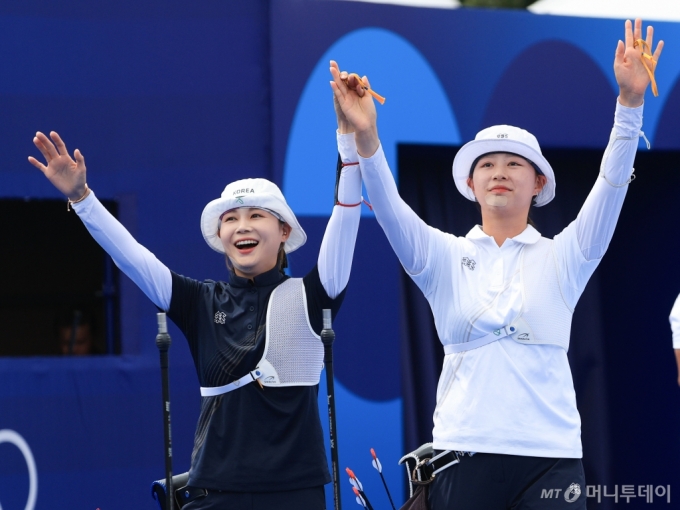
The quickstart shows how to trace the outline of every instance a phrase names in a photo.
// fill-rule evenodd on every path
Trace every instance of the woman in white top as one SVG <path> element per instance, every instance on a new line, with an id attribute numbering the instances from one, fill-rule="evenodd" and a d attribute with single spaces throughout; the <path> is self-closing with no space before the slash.
<path id="1" fill-rule="evenodd" d="M 473 227 L 465 237 L 456 237 L 428 226 L 401 200 L 379 143 L 374 103 L 363 87 L 370 86 L 365 76 L 362 83 L 331 65 L 332 90 L 355 131 L 354 137 L 363 178 L 377 217 L 406 272 L 418 285 L 431 305 L 438 334 L 446 352 L 438 387 L 433 434 L 435 452 L 453 451 L 446 458 L 461 461 L 437 474 L 430 486 L 429 501 L 432 509 L 585 508 L 580 422 L 567 355 L 572 311 L 609 244 L 631 177 L 642 121 L 643 97 L 650 80 L 636 41 L 642 38 L 642 20 L 636 20 L 634 28 L 630 21 L 625 22 L 625 42 L 619 41 L 613 66 L 619 88 L 614 125 L 597 180 L 577 218 L 552 240 L 544 238 L 528 223 L 529 207 L 546 205 L 555 195 L 555 177 L 534 136 L 513 126 L 493 126 L 482 131 L 459 151 L 453 163 L 453 177 L 460 193 L 481 205 L 482 225 Z M 645 44 L 652 49 L 653 29 L 648 26 Z M 660 41 L 653 56 L 658 61 L 663 45 Z"/>
<path id="2" fill-rule="evenodd" d="M 680 387 L 680 294 L 675 302 L 669 317 L 673 338 L 673 345 L 678 371 L 678 384 Z"/>

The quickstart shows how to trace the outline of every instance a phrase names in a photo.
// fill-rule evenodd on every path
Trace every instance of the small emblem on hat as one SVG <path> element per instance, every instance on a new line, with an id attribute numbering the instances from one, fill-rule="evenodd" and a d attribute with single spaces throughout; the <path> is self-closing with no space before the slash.
<path id="1" fill-rule="evenodd" d="M 509 138 L 509 137 L 507 133 L 499 133 L 498 135 L 497 133 L 497 138 L 505 139 Z"/>

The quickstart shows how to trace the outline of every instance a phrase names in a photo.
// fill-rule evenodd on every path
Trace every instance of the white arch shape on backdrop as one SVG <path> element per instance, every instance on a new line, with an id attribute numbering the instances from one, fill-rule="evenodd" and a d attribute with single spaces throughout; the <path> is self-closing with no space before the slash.
<path id="1" fill-rule="evenodd" d="M 29 474 L 29 491 L 27 500 L 25 510 L 34 510 L 37 497 L 38 481 L 36 465 L 33 455 L 29 446 L 22 436 L 13 430 L 5 429 L 0 430 L 0 444 L 5 443 L 9 443 L 14 445 L 20 450 L 23 455 L 27 465 Z M 0 510 L 2 510 L 2 506 L 0 504 Z"/>

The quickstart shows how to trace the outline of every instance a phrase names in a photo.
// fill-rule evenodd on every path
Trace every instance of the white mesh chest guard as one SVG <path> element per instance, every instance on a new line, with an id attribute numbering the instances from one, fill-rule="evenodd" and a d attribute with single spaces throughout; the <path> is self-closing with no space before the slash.
<path id="1" fill-rule="evenodd" d="M 302 279 L 287 279 L 273 291 L 268 304 L 265 351 L 257 368 L 264 373 L 260 380 L 264 386 L 309 386 L 318 384 L 323 366 L 324 348 L 320 338 L 312 329 L 308 319 L 306 296 Z"/>
<path id="2" fill-rule="evenodd" d="M 201 396 L 210 397 L 230 392 L 255 381 L 265 386 L 312 386 L 318 384 L 323 366 L 324 348 L 320 338 L 313 330 L 309 322 L 306 297 L 303 280 L 290 278 L 280 285 L 271 293 L 267 309 L 265 348 L 262 358 L 256 368 L 241 378 L 226 385 L 218 387 L 201 387 Z"/>

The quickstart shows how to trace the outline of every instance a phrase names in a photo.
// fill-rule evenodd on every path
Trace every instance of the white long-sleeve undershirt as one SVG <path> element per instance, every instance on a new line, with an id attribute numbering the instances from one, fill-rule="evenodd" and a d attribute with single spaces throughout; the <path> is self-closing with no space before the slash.
<path id="1" fill-rule="evenodd" d="M 631 162 L 637 149 L 642 119 L 643 107 L 627 108 L 617 103 L 614 126 L 602 162 L 600 175 L 575 220 L 579 246 L 586 260 L 596 260 L 603 256 L 610 242 L 627 190 L 627 186 L 614 187 L 627 182 L 633 171 Z M 429 228 L 400 197 L 394 180 L 385 160 L 381 146 L 371 158 L 358 157 L 362 168 L 362 176 L 377 218 L 397 256 L 408 273 L 415 275 L 422 271 L 427 260 L 429 233 Z"/>
<path id="2" fill-rule="evenodd" d="M 447 234 L 426 225 L 401 199 L 381 148 L 370 158 L 360 159 L 363 177 L 377 218 L 401 262 L 430 304 L 439 338 L 444 345 L 476 340 L 523 316 L 535 331 L 568 341 L 570 314 L 609 243 L 628 186 L 615 187 L 630 179 L 641 123 L 642 108 L 630 109 L 618 106 L 612 135 L 604 156 L 600 175 L 576 219 L 551 241 L 540 239 L 540 234 L 532 226 L 498 246 L 492 237 L 475 227 L 464 237 Z M 538 457 L 581 458 L 580 422 L 566 350 L 554 345 L 523 345 L 511 338 L 502 338 L 483 347 L 445 355 L 437 393 L 437 403 L 433 417 L 433 441 L 435 448 Z M 535 254 L 539 243 L 550 250 L 541 265 L 523 267 L 524 255 Z M 532 323 L 532 313 L 542 319 Z"/>
<path id="3" fill-rule="evenodd" d="M 107 211 L 92 191 L 85 200 L 72 206 L 92 236 L 112 258 L 115 263 L 147 296 L 157 306 L 163 310 L 169 310 L 172 293 L 172 280 L 170 270 L 152 253 L 138 242 L 134 238 L 120 222 Z M 349 279 L 353 254 L 360 218 L 360 206 L 354 207 L 335 206 L 324 235 L 318 259 L 318 269 L 322 285 L 330 298 L 336 298 L 346 286 Z M 361 177 L 359 165 L 342 168 L 338 192 L 338 200 L 343 203 L 352 204 L 361 202 Z"/>

